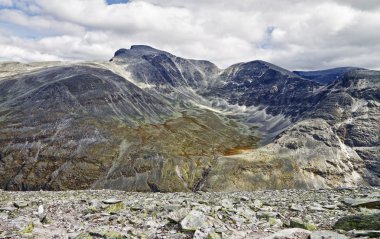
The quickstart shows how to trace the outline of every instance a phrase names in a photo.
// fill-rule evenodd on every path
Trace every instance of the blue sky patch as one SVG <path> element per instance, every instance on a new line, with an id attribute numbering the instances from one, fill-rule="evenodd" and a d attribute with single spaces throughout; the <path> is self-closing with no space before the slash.
<path id="1" fill-rule="evenodd" d="M 107 0 L 107 2 L 109 5 L 113 4 L 126 3 L 130 0 Z"/>

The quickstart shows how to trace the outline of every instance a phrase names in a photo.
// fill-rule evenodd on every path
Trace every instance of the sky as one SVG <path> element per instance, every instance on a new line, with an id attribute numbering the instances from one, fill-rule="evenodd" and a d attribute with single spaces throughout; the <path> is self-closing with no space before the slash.
<path id="1" fill-rule="evenodd" d="M 244 62 L 258 59 L 267 61 L 291 70 L 309 70 L 324 69 L 343 66 L 354 66 L 380 70 L 380 0 L 242 0 L 236 1 L 224 0 L 68 0 L 0 0 L 0 61 L 74 61 L 109 60 L 117 49 L 142 44 L 151 46 L 185 58 L 210 60 L 222 68 L 238 62 Z"/>

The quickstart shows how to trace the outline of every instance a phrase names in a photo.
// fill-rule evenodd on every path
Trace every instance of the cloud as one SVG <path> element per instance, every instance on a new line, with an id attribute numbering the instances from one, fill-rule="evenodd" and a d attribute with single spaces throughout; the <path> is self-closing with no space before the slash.
<path id="1" fill-rule="evenodd" d="M 375 69 L 380 69 L 380 61 L 377 53 L 380 49 L 380 2 L 376 0 L 351 1 L 335 0 L 314 1 L 310 0 L 291 0 L 275 1 L 243 0 L 239 1 L 221 0 L 188 1 L 170 0 L 135 0 L 117 4 L 109 4 L 104 0 L 0 0 L 0 27 L 1 28 L 0 46 L 7 51 L 0 51 L 0 60 L 19 60 L 23 61 L 40 60 L 108 60 L 118 48 L 127 47 L 133 44 L 147 44 L 186 58 L 205 59 L 211 60 L 223 68 L 237 62 L 259 59 L 265 60 L 289 69 L 317 69 L 341 66 L 357 66 Z"/>
<path id="2" fill-rule="evenodd" d="M 1 6 L 6 7 L 11 7 L 13 5 L 12 0 L 0 0 L 0 8 Z"/>

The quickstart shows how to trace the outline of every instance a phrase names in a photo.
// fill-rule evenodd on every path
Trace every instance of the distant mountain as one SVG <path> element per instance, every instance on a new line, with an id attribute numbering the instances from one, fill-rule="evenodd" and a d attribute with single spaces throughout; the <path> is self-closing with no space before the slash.
<path id="1" fill-rule="evenodd" d="M 70 63 L 57 62 L 24 64 L 18 63 L 0 63 L 0 187 L 9 190 L 56 190 L 98 188 L 108 188 L 132 191 L 224 191 L 293 188 L 315 188 L 366 185 L 380 185 L 379 125 L 380 105 L 380 72 L 356 69 L 321 71 L 316 76 L 340 74 L 334 82 L 327 85 L 263 61 L 254 61 L 236 64 L 222 70 L 209 61 L 185 59 L 148 46 L 139 45 L 118 50 L 109 62 Z"/>
<path id="2" fill-rule="evenodd" d="M 365 70 L 364 68 L 350 67 L 338 67 L 340 68 L 335 68 L 331 69 L 314 71 L 294 71 L 294 73 L 304 78 L 308 79 L 324 84 L 329 84 L 335 81 L 341 77 L 346 73 L 350 71 L 359 70 Z"/>

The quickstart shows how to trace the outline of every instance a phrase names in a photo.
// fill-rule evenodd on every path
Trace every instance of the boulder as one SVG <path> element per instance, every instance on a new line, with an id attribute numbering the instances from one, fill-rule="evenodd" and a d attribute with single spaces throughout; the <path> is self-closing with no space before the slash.
<path id="1" fill-rule="evenodd" d="M 187 231 L 196 231 L 197 229 L 206 228 L 210 226 L 207 220 L 207 217 L 201 212 L 196 210 L 192 210 L 180 223 L 182 230 Z"/>
<path id="2" fill-rule="evenodd" d="M 377 214 L 367 215 L 356 215 L 343 217 L 341 218 L 335 223 L 334 228 L 337 229 L 342 229 L 347 231 L 354 230 L 380 230 L 380 213 L 375 213 Z"/>

